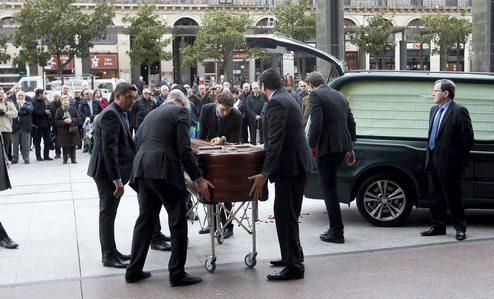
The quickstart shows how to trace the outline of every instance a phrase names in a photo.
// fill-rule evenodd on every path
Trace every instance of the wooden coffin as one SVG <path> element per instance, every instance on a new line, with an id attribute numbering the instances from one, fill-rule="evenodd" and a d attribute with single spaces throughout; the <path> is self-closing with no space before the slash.
<path id="1" fill-rule="evenodd" d="M 216 189 L 210 189 L 211 195 L 211 203 L 226 202 L 237 202 L 250 201 L 253 199 L 248 195 L 254 181 L 248 180 L 249 176 L 260 174 L 264 160 L 264 149 L 247 144 L 241 145 L 210 146 L 208 142 L 197 140 L 192 140 L 192 148 L 197 157 L 198 163 L 203 172 L 203 177 L 212 183 Z M 266 186 L 261 200 L 266 200 L 268 196 Z"/>

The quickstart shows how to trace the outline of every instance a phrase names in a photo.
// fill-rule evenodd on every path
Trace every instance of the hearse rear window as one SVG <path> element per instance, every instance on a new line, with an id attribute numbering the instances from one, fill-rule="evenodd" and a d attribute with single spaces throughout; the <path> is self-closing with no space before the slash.
<path id="1" fill-rule="evenodd" d="M 427 138 L 429 113 L 430 109 L 433 104 L 432 95 L 431 95 L 433 87 L 431 82 L 393 81 L 379 80 L 365 81 L 350 82 L 340 89 L 347 97 L 357 124 L 357 134 L 363 136 L 404 137 Z M 456 83 L 457 87 L 455 101 L 465 106 L 469 110 L 475 135 L 475 139 L 481 141 L 494 141 L 494 86 L 487 84 L 463 83 Z"/>

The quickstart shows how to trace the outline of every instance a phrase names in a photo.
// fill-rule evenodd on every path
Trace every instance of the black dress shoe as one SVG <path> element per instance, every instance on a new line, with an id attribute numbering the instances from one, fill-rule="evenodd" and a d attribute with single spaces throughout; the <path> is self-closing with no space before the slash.
<path id="1" fill-rule="evenodd" d="M 142 271 L 135 275 L 125 275 L 125 279 L 127 283 L 135 283 L 142 280 L 150 277 L 151 275 L 151 273 L 146 271 Z"/>
<path id="2" fill-rule="evenodd" d="M 16 249 L 18 246 L 19 245 L 7 236 L 0 240 L 0 246 L 5 248 L 8 249 Z"/>
<path id="3" fill-rule="evenodd" d="M 121 260 L 121 259 L 115 256 L 111 257 L 107 257 L 103 258 L 103 266 L 107 267 L 120 268 L 125 268 L 129 265 L 128 261 Z"/>
<path id="4" fill-rule="evenodd" d="M 456 235 L 456 240 L 461 241 L 462 241 L 466 239 L 466 235 L 465 231 L 459 230 L 457 230 Z"/>
<path id="5" fill-rule="evenodd" d="M 199 234 L 209 234 L 210 232 L 210 231 L 209 227 L 204 227 L 206 228 L 201 228 L 203 229 L 199 230 Z"/>
<path id="6" fill-rule="evenodd" d="M 304 271 L 293 270 L 286 268 L 285 268 L 280 272 L 275 274 L 271 274 L 267 276 L 267 279 L 271 281 L 280 281 L 298 279 L 303 279 L 304 277 Z"/>
<path id="7" fill-rule="evenodd" d="M 19 161 L 12 160 L 11 163 L 13 164 L 17 164 L 18 162 Z"/>
<path id="8" fill-rule="evenodd" d="M 117 255 L 118 258 L 124 261 L 127 261 L 131 259 L 131 255 L 126 255 L 121 253 L 117 251 L 116 255 Z"/>
<path id="9" fill-rule="evenodd" d="M 270 263 L 273 267 L 285 267 L 286 265 L 281 259 L 279 260 L 271 260 Z"/>
<path id="10" fill-rule="evenodd" d="M 154 242 L 152 240 L 150 247 L 150 248 L 154 250 L 167 251 L 171 251 L 171 247 L 170 243 L 167 242 L 163 240 L 161 240 Z"/>
<path id="11" fill-rule="evenodd" d="M 71 163 L 73 164 L 77 164 L 77 161 L 76 160 L 72 160 Z"/>
<path id="12" fill-rule="evenodd" d="M 223 235 L 222 233 L 224 239 L 231 238 L 229 237 L 233 236 L 233 227 L 229 228 L 227 228 L 223 231 Z"/>
<path id="13" fill-rule="evenodd" d="M 37 157 L 36 160 L 39 161 L 43 161 L 43 158 L 39 157 Z"/>
<path id="14" fill-rule="evenodd" d="M 154 237 L 154 239 L 153 237 L 154 241 L 160 240 L 159 239 L 164 241 L 169 242 L 171 241 L 171 237 L 169 236 L 167 236 L 160 232 L 158 237 Z M 152 241 L 153 243 L 153 240 Z"/>
<path id="15" fill-rule="evenodd" d="M 445 235 L 446 233 L 446 228 L 444 227 L 432 226 L 429 230 L 421 232 L 421 236 L 432 236 Z"/>
<path id="16" fill-rule="evenodd" d="M 45 157 L 44 160 L 48 161 L 52 161 L 53 159 L 49 157 Z"/>
<path id="17" fill-rule="evenodd" d="M 170 283 L 172 287 L 183 286 L 190 285 L 198 283 L 202 281 L 202 278 L 189 275 L 188 273 L 185 273 L 185 276 L 181 279 L 176 281 L 170 280 Z"/>
<path id="18" fill-rule="evenodd" d="M 320 235 L 320 240 L 327 242 L 340 244 L 344 244 L 345 243 L 344 234 L 342 231 L 334 231 L 330 229 L 326 232 Z"/>

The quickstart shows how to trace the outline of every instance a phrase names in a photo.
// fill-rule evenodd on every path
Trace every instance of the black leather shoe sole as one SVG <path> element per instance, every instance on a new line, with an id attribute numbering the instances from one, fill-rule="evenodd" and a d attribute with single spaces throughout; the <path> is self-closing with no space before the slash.
<path id="1" fill-rule="evenodd" d="M 429 236 L 433 236 L 446 235 L 446 230 L 444 229 L 429 229 L 431 230 L 421 232 L 421 236 L 425 236 L 425 237 Z"/>
<path id="2" fill-rule="evenodd" d="M 8 241 L 1 240 L 3 241 L 0 241 L 0 247 L 3 247 L 7 249 L 14 249 L 18 248 L 18 244 L 10 240 Z"/>
<path id="3" fill-rule="evenodd" d="M 142 280 L 150 277 L 151 275 L 151 273 L 146 271 L 143 271 L 138 274 L 139 275 L 134 275 L 127 277 L 126 275 L 125 279 L 127 283 L 135 283 Z"/>
<path id="4" fill-rule="evenodd" d="M 321 235 L 320 236 L 320 240 L 326 242 L 340 244 L 344 244 L 345 242 L 345 241 L 344 237 L 340 237 L 330 236 L 323 234 Z"/>
<path id="5" fill-rule="evenodd" d="M 128 266 L 128 262 L 124 262 L 110 261 L 103 261 L 103 266 L 107 267 L 118 268 L 126 268 Z"/>
<path id="6" fill-rule="evenodd" d="M 231 237 L 232 235 L 233 237 L 233 230 L 225 230 L 223 233 L 223 238 L 226 239 Z"/>
<path id="7" fill-rule="evenodd" d="M 304 272 L 297 272 L 295 273 L 281 273 L 269 275 L 268 274 L 267 279 L 270 281 L 283 281 L 288 280 L 303 279 L 304 277 Z"/>
<path id="8" fill-rule="evenodd" d="M 209 234 L 210 233 L 210 229 L 209 228 L 205 228 L 200 230 L 199 229 L 199 234 Z"/>
<path id="9" fill-rule="evenodd" d="M 191 276 L 187 276 L 183 278 L 183 279 L 176 282 L 170 282 L 171 286 L 174 287 L 185 286 L 194 284 L 198 283 L 202 281 L 202 278 L 198 277 Z"/>
<path id="10" fill-rule="evenodd" d="M 465 232 L 460 231 L 456 233 L 456 240 L 461 241 L 465 240 L 466 239 L 466 235 Z"/>
<path id="11" fill-rule="evenodd" d="M 150 248 L 153 250 L 166 251 L 171 251 L 172 249 L 170 244 L 166 244 L 169 246 L 158 244 L 160 245 L 155 245 L 151 244 Z"/>

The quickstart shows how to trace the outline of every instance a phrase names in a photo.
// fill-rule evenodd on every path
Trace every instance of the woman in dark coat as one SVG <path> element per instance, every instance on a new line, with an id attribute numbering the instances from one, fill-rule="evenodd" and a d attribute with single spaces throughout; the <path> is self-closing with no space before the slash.
<path id="1" fill-rule="evenodd" d="M 76 146 L 80 143 L 81 139 L 78 127 L 80 123 L 80 117 L 78 111 L 74 108 L 69 105 L 69 96 L 62 96 L 61 100 L 62 106 L 56 111 L 55 116 L 55 125 L 58 127 L 57 140 L 62 149 L 63 159 L 63 164 L 67 164 L 69 154 L 71 158 L 71 163 L 76 164 Z"/>
<path id="2" fill-rule="evenodd" d="M 6 190 L 11 188 L 11 186 L 7 170 L 7 168 L 10 164 L 10 161 L 7 160 L 7 156 L 4 149 L 2 137 L 0 133 L 0 191 Z M 11 240 L 0 222 L 0 246 L 9 249 L 14 249 L 18 247 L 18 244 Z"/>

